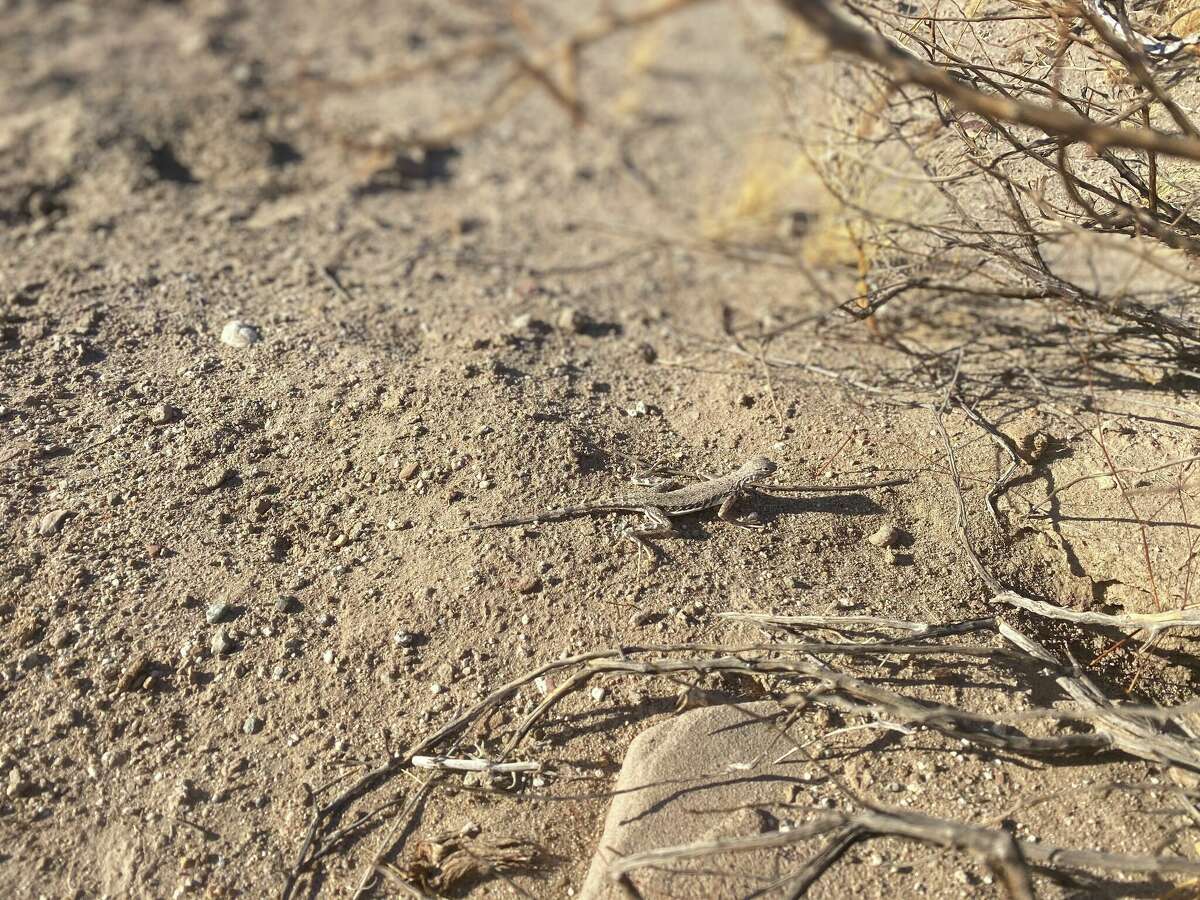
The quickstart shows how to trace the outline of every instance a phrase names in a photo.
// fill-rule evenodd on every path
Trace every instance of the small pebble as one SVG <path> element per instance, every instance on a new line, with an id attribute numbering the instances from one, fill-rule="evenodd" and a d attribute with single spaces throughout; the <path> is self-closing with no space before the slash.
<path id="1" fill-rule="evenodd" d="M 398 472 L 398 476 L 401 480 L 406 481 L 411 480 L 418 472 L 420 467 L 418 463 L 414 461 L 410 461 L 403 466 Z"/>
<path id="2" fill-rule="evenodd" d="M 432 695 L 438 695 L 444 692 L 445 688 L 442 684 L 435 682 L 431 682 L 429 686 L 429 690 Z"/>
<path id="3" fill-rule="evenodd" d="M 276 612 L 285 614 L 293 611 L 295 607 L 295 598 L 288 596 L 280 596 L 275 603 L 275 608 Z"/>
<path id="4" fill-rule="evenodd" d="M 229 346 L 241 349 L 247 348 L 259 342 L 260 336 L 257 326 L 238 320 L 229 321 L 223 328 L 220 337 L 221 342 Z"/>
<path id="5" fill-rule="evenodd" d="M 118 768 L 126 763 L 129 759 L 129 752 L 122 749 L 113 749 L 105 752 L 101 757 L 101 763 L 106 768 Z"/>
<path id="6" fill-rule="evenodd" d="M 210 646 L 211 652 L 217 656 L 221 656 L 226 655 L 234 650 L 235 645 L 233 641 L 229 636 L 224 627 L 220 627 L 213 635 L 211 639 Z"/>
<path id="7" fill-rule="evenodd" d="M 7 796 L 11 798 L 18 798 L 27 796 L 33 793 L 33 784 L 24 778 L 19 770 L 15 767 L 9 771 L 8 779 Z"/>
<path id="8" fill-rule="evenodd" d="M 602 702 L 606 696 L 606 690 L 602 687 L 595 687 L 590 690 L 590 697 L 596 702 Z"/>
<path id="9" fill-rule="evenodd" d="M 542 583 L 541 579 L 534 576 L 528 576 L 515 580 L 512 584 L 513 588 L 520 594 L 532 594 L 542 589 Z"/>
<path id="10" fill-rule="evenodd" d="M 562 309 L 557 318 L 557 325 L 562 330 L 577 333 L 583 333 L 587 327 L 587 318 L 582 312 L 573 307 L 566 307 Z"/>
<path id="11" fill-rule="evenodd" d="M 889 524 L 885 524 L 867 538 L 868 543 L 881 548 L 893 548 L 899 545 L 904 537 L 904 533 L 895 527 Z"/>
<path id="12" fill-rule="evenodd" d="M 37 521 L 36 526 L 37 533 L 41 536 L 46 537 L 55 535 L 60 531 L 65 521 L 70 514 L 68 510 L 58 509 L 45 514 Z"/>
<path id="13" fill-rule="evenodd" d="M 216 467 L 209 470 L 202 479 L 201 484 L 202 488 L 207 491 L 214 491 L 233 479 L 236 474 L 235 470 L 230 468 Z"/>
<path id="14" fill-rule="evenodd" d="M 331 665 L 335 662 L 335 655 L 333 649 L 328 649 L 322 654 L 322 658 L 325 663 Z"/>
<path id="15" fill-rule="evenodd" d="M 117 687 L 119 692 L 127 692 L 136 688 L 142 683 L 144 674 L 151 663 L 150 658 L 145 652 L 134 654 L 120 673 Z"/>
<path id="16" fill-rule="evenodd" d="M 164 425 L 175 421 L 179 414 L 179 410 L 169 404 L 164 403 L 156 405 L 150 412 L 149 417 L 150 422 L 155 425 Z"/>
<path id="17" fill-rule="evenodd" d="M 242 729 L 245 734 L 250 735 L 258 733 L 262 729 L 263 725 L 262 720 L 255 716 L 251 715 L 246 718 L 243 724 Z"/>
<path id="18" fill-rule="evenodd" d="M 218 600 L 208 607 L 205 614 L 205 618 L 209 624 L 217 624 L 227 619 L 230 610 L 230 606 L 225 600 Z"/>

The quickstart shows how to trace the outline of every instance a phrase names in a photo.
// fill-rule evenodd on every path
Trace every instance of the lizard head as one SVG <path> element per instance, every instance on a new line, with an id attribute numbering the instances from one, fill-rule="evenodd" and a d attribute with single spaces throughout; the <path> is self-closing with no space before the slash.
<path id="1" fill-rule="evenodd" d="M 776 471 L 777 467 L 773 461 L 763 456 L 756 456 L 745 461 L 741 467 L 742 474 L 749 480 L 756 480 L 767 476 Z"/>

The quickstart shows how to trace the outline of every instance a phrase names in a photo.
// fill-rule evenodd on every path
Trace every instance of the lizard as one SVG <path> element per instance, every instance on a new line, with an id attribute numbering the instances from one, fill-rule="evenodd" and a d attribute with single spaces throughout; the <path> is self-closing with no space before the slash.
<path id="1" fill-rule="evenodd" d="M 667 537 L 675 532 L 670 518 L 714 508 L 722 520 L 741 528 L 754 529 L 765 527 L 760 523 L 735 517 L 732 511 L 738 500 L 749 492 L 752 486 L 772 474 L 778 468 L 773 461 L 763 456 L 754 456 L 727 475 L 672 489 L 669 482 L 596 502 L 545 510 L 539 513 L 468 525 L 467 530 L 504 527 L 535 523 L 560 521 L 590 515 L 617 512 L 633 512 L 642 514 L 648 523 L 640 528 L 627 525 L 619 529 L 619 535 L 631 540 L 649 555 L 650 547 L 644 539 L 650 537 Z"/>

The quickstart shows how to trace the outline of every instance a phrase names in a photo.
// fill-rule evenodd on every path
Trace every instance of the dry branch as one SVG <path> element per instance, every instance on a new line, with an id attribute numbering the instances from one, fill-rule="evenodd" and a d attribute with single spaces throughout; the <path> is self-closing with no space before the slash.
<path id="1" fill-rule="evenodd" d="M 1025 597 L 1011 591 L 1003 591 L 994 596 L 994 601 L 1020 608 L 1040 616 L 1080 624 L 1086 624 L 1147 632 L 1150 637 L 1169 630 L 1184 628 L 1200 628 L 1200 609 L 1178 609 L 1146 614 L 1111 615 L 1097 612 L 1078 611 Z"/>
<path id="2" fill-rule="evenodd" d="M 787 831 L 774 831 L 748 837 L 722 838 L 631 854 L 608 864 L 608 877 L 636 893 L 629 875 L 642 868 L 710 857 L 717 854 L 744 852 L 789 846 L 838 830 L 854 829 L 861 840 L 879 836 L 899 837 L 947 849 L 972 853 L 984 859 L 1001 879 L 1012 898 L 1032 898 L 1034 894 L 1028 864 L 1124 872 L 1200 874 L 1200 862 L 1176 857 L 1129 855 L 1058 847 L 1041 843 L 1017 841 L 1008 832 L 927 816 L 913 811 L 872 809 L 851 813 L 824 813 Z"/>
<path id="3" fill-rule="evenodd" d="M 833 49 L 866 59 L 882 67 L 897 84 L 913 84 L 927 89 L 945 98 L 961 110 L 972 112 L 989 120 L 1033 127 L 1060 138 L 1085 143 L 1098 150 L 1117 147 L 1151 152 L 1200 162 L 1200 140 L 1173 135 L 1153 129 L 1126 129 L 1098 123 L 1090 119 L 1061 110 L 983 93 L 955 78 L 942 68 L 922 61 L 883 36 L 856 25 L 829 0 L 780 0 L 784 7 L 823 36 Z"/>

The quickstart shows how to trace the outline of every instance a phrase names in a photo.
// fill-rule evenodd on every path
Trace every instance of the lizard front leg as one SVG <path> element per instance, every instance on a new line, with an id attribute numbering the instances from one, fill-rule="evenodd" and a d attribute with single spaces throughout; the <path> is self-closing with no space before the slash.
<path id="1" fill-rule="evenodd" d="M 733 509 L 740 497 L 737 492 L 727 497 L 722 503 L 718 511 L 719 518 L 728 523 L 740 528 L 749 529 L 758 529 L 766 527 L 761 523 L 757 521 L 757 517 L 752 513 L 744 518 L 738 518 L 733 515 Z"/>

